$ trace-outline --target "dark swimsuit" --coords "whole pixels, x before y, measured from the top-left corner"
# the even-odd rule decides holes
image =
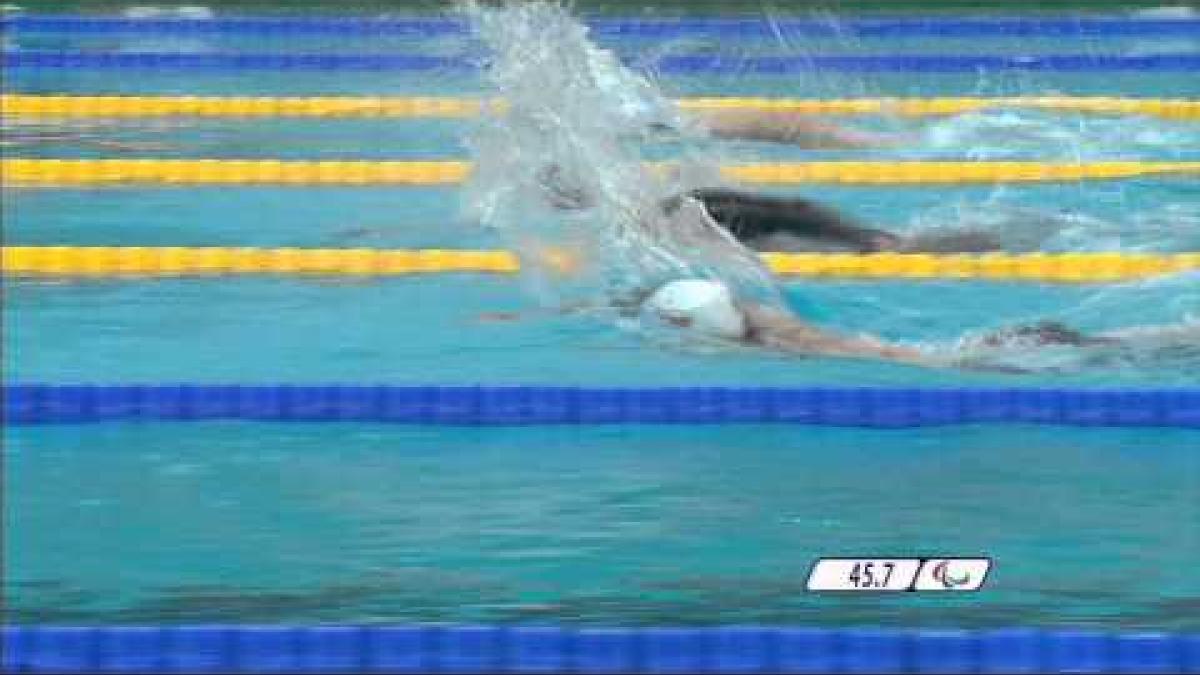
[[[727,188],[701,188],[662,202],[662,209],[669,214],[677,209],[686,195],[701,202],[711,217],[745,245],[762,251],[783,239],[791,238],[808,242],[808,246],[800,245],[801,250],[809,250],[815,245],[825,244],[860,253],[869,253],[896,248],[900,241],[896,235],[864,226],[832,209],[801,198],[785,198],[751,194]],[[560,166],[550,165],[539,172],[538,180],[546,190],[546,198],[556,209],[571,210],[587,208],[593,204],[588,193],[564,177]]]
[[[860,225],[831,209],[801,198],[783,198],[749,194],[733,190],[717,188],[705,188],[686,193],[701,202],[714,220],[724,227],[740,241],[753,247],[779,235],[788,235],[805,239],[837,243],[852,251],[863,253],[877,252],[897,242],[895,235]],[[677,197],[665,203],[664,207],[669,213],[678,207],[681,199]]]

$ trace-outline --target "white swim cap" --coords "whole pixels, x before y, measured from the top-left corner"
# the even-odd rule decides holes
[[[744,315],[735,305],[731,291],[725,284],[715,281],[696,279],[689,279],[670,282],[662,286],[646,300],[645,307],[667,322],[687,322],[687,327],[708,335],[725,339],[740,339],[745,335],[746,327]]]

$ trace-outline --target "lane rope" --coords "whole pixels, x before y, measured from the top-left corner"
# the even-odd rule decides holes
[[[287,422],[336,422],[341,421],[444,425],[725,424],[785,424],[872,427],[912,427],[969,424],[1032,424],[1134,427],[1200,427],[1200,389],[1135,390],[1115,389],[727,388],[599,388],[518,386],[445,386],[155,385],[78,385],[11,384],[3,388],[4,423],[11,425],[64,424],[121,420],[175,420],[236,419]]]
[[[1200,54],[1111,55],[1070,53],[1013,55],[997,54],[926,55],[891,54],[879,55],[803,55],[763,56],[667,55],[647,64],[626,60],[630,65],[664,74],[788,74],[819,71],[867,73],[878,72],[973,73],[992,71],[1077,72],[1194,72],[1200,69]],[[171,69],[223,71],[289,70],[342,72],[349,71],[438,72],[457,71],[475,72],[486,59],[481,56],[436,56],[420,54],[232,53],[119,52],[104,53],[61,50],[4,51],[0,65],[7,69]]]
[[[944,673],[949,672],[1038,672],[1188,673],[1200,670],[1200,633],[1058,630],[1024,627],[997,629],[901,629],[740,626],[635,628],[607,626],[402,624],[381,626],[344,625],[274,626],[211,624],[148,626],[5,624],[0,631],[6,649],[0,652],[0,666],[7,672],[103,672],[230,673],[274,671],[304,672],[437,673],[478,672],[517,673],[550,672],[615,673],[759,673],[826,672],[845,662],[864,672]]]
[[[1087,15],[1056,17],[999,16],[974,18],[925,16],[898,18],[843,18],[826,20],[786,16],[758,17],[592,18],[586,23],[596,36],[662,38],[678,36],[775,37],[781,34],[799,37],[872,38],[907,37],[970,37],[993,36],[1028,37],[1079,37],[1096,36],[1163,37],[1200,35],[1200,18],[1149,18]],[[352,17],[236,16],[201,18],[87,16],[64,14],[27,14],[3,18],[0,28],[17,32],[193,34],[298,35],[304,34],[350,36],[397,35],[415,37],[431,37],[468,34],[466,22],[434,16],[413,16],[386,18]]]
[[[458,184],[467,177],[471,164],[463,161],[309,161],[210,159],[7,159],[0,162],[0,173],[5,184],[17,186],[48,186],[141,183],[149,184],[442,185]],[[1161,175],[1193,176],[1200,173],[1200,162],[1109,161],[1088,163],[903,161],[897,162],[843,162],[834,161],[727,165],[721,171],[727,179],[760,184],[829,183],[878,185],[962,184],[1008,182],[1053,182],[1127,178]],[[660,171],[670,167],[666,164],[658,164]]]
[[[176,116],[262,118],[285,117],[318,118],[448,118],[478,115],[486,105],[500,112],[504,107],[501,101],[454,97],[221,97],[199,96],[53,96],[0,94],[0,109],[5,115],[33,118],[131,118]],[[821,100],[742,97],[709,97],[682,99],[677,102],[683,110],[702,111],[738,110],[819,115],[885,115],[907,117],[950,115],[996,108],[1023,108],[1114,115],[1140,115],[1182,120],[1200,120],[1200,100],[1181,99],[1049,96],[1037,97],[874,98]]]
[[[507,251],[426,249],[337,249],[185,247],[31,247],[11,246],[0,249],[0,261],[4,275],[22,277],[146,277],[264,275],[386,276],[465,272],[507,274],[519,272],[518,257]],[[1118,282],[1200,270],[1200,253],[1154,254],[1143,253],[897,254],[766,253],[761,255],[770,270],[779,276],[842,279],[966,279],[1082,283]],[[567,272],[580,265],[568,251],[544,262]]]

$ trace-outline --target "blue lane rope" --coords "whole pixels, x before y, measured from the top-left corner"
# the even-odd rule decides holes
[[[451,672],[758,673],[807,672],[878,673],[1010,672],[1165,673],[1200,672],[1200,635],[1162,633],[1130,634],[1026,629],[977,630],[902,630],[733,627],[721,628],[590,628],[459,626],[360,627],[356,626],[264,627],[218,626],[114,627],[4,626],[1,633],[5,646],[0,663],[5,672],[366,672],[441,673]]]
[[[367,422],[436,425],[746,424],[789,424],[893,428],[964,424],[1032,424],[1133,427],[1200,427],[1200,389],[1154,390],[805,388],[611,388],[535,387],[138,385],[122,386],[17,384],[3,388],[3,418],[10,425],[65,424],[123,420],[181,420],[236,419],[284,422]]]
[[[1200,19],[1164,19],[1083,16],[1043,18],[1013,17],[962,18],[938,17],[813,19],[785,17],[693,17],[650,19],[628,18],[594,18],[587,23],[598,35],[658,38],[697,36],[732,37],[774,37],[781,34],[799,37],[966,37],[999,36],[1027,37],[1090,36],[1171,37],[1200,35]],[[205,19],[169,18],[134,18],[103,16],[28,14],[0,20],[0,28],[12,31],[78,33],[100,33],[296,35],[300,34],[437,36],[468,33],[468,28],[464,21],[433,17],[372,18],[364,17],[292,17],[236,16]]]
[[[689,55],[666,56],[648,64],[626,58],[630,65],[669,74],[782,74],[813,71],[875,72],[970,72],[1004,70],[1078,72],[1091,71],[1200,71],[1200,54],[1171,54],[1136,56],[1078,54],[1047,55],[884,55],[862,56],[813,55],[733,57],[729,56]],[[398,71],[460,71],[477,69],[485,59],[481,57],[448,57],[409,54],[163,53],[107,53],[29,50],[4,52],[2,65],[8,69],[47,69],[51,68],[235,70]]]

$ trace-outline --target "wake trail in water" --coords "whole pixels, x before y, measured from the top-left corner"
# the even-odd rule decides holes
[[[672,102],[649,79],[629,70],[609,51],[597,47],[589,38],[588,29],[558,4],[535,2],[489,7],[468,4],[461,9],[491,54],[484,68],[485,81],[506,106],[483,116],[467,141],[475,167],[465,192],[467,215],[500,233],[519,257],[526,282],[545,305],[602,304],[646,290],[673,278],[702,277],[725,281],[742,296],[782,307],[774,281],[759,259],[714,222],[700,204],[686,198],[672,211],[663,205],[700,181],[710,181],[715,164],[693,150],[688,162],[667,170],[647,167],[643,153],[645,134],[655,124],[680,128],[680,142],[687,146],[689,135],[701,142],[703,132],[687,130]]]

